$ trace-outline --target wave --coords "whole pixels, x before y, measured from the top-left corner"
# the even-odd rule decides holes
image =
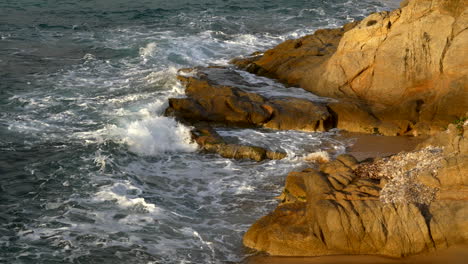
[[[122,138],[122,141],[128,145],[131,151],[143,155],[160,155],[169,152],[191,152],[197,150],[197,145],[191,139],[190,128],[187,127],[175,121],[174,119],[165,117],[152,117],[139,121],[131,122],[128,126],[123,129],[116,129]]]

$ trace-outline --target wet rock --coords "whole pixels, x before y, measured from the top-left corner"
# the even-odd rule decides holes
[[[256,93],[246,91],[228,84],[243,85],[242,80],[230,80],[236,76],[228,69],[218,68],[195,69],[192,74],[187,74],[187,70],[182,70],[178,78],[186,87],[185,92],[188,98],[169,98],[169,105],[165,115],[171,115],[190,123],[201,121],[216,122],[229,125],[262,127],[274,129],[290,129],[310,131],[323,131],[330,128],[330,115],[326,107],[322,104],[299,98],[287,97],[267,98]]]
[[[286,178],[285,186],[283,192],[278,198],[282,203],[291,203],[300,201],[301,202],[306,202],[306,197],[305,184],[303,179],[304,175],[303,174],[308,172],[290,172]]]
[[[226,158],[239,159],[251,159],[257,161],[261,161],[265,159],[282,159],[286,157],[286,152],[271,151],[261,147],[244,145],[226,142],[208,123],[196,123],[192,131],[192,138],[197,142],[201,149],[212,153],[216,153]]]

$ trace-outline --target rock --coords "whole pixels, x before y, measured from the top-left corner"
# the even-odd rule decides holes
[[[325,131],[331,128],[331,117],[325,106],[317,104],[305,99],[295,98],[283,98],[279,99],[273,99],[268,102],[267,107],[272,110],[272,118],[267,122],[263,124],[263,127],[267,128],[283,130],[292,130],[315,131]]]
[[[240,159],[251,159],[257,161],[261,161],[265,159],[282,159],[286,157],[286,153],[283,152],[271,151],[261,147],[236,144],[226,142],[208,123],[195,123],[192,132],[192,137],[204,151],[218,154],[225,158]]]
[[[228,69],[220,68],[197,69],[193,75],[187,75],[184,69],[178,78],[185,84],[187,98],[169,98],[169,105],[165,115],[171,115],[190,123],[203,121],[223,123],[229,125],[261,127],[286,130],[291,129],[309,131],[323,131],[330,128],[331,117],[326,107],[322,104],[303,99],[290,97],[272,98],[266,98],[258,94],[225,84],[236,74]]]
[[[410,0],[404,0],[400,2],[400,8],[402,8],[408,5],[409,1]]]
[[[354,101],[347,101],[343,100],[341,101],[328,104],[329,111],[334,117],[336,127],[347,131],[365,133],[375,133],[379,131],[380,120],[371,114],[369,109],[368,109],[362,104],[360,104]]]
[[[462,129],[451,126],[448,131],[442,133],[425,143],[417,150],[374,161],[360,164],[350,155],[341,155],[335,160],[322,165],[317,169],[308,169],[301,172],[293,172],[288,175],[281,203],[273,212],[257,221],[247,232],[244,237],[244,245],[273,255],[286,256],[311,256],[345,254],[375,254],[396,257],[405,256],[442,249],[468,243],[468,178],[466,149],[458,147],[466,145],[465,125]],[[438,142],[439,147],[427,146]],[[441,147],[448,147],[450,151],[443,151]],[[438,173],[434,175],[434,168],[439,168]],[[430,190],[436,191],[437,195],[431,195]]]
[[[431,176],[424,175],[423,181],[431,181],[433,186],[443,189],[452,189],[454,193],[450,196],[458,195],[458,192],[468,186],[468,139],[468,123],[466,122],[463,124],[450,124],[447,130],[436,135],[430,138],[418,146],[419,149],[426,148],[429,146],[438,146],[444,148],[445,158],[444,158],[442,167],[439,171],[439,175],[434,184],[434,180],[429,177]]]
[[[325,29],[317,30],[313,35],[309,35],[295,40],[288,40],[280,44],[275,48],[268,50],[262,55],[255,54],[247,58],[238,58],[231,61],[234,64],[252,73],[270,77],[276,78],[290,85],[297,86],[301,84],[304,75],[309,74],[315,70],[319,75],[321,65],[326,62],[335,51],[343,34],[357,25],[357,21],[348,24],[341,28],[337,29]]]
[[[368,131],[373,128],[376,119],[382,122],[380,133],[391,135],[402,134],[433,134],[439,131],[449,123],[464,115],[468,107],[468,57],[463,55],[468,53],[468,5],[463,1],[429,0],[403,1],[400,9],[372,14],[360,22],[346,25],[340,29],[319,30],[314,34],[295,40],[288,40],[260,55],[245,59],[236,59],[233,63],[254,73],[275,78],[292,85],[299,86],[318,95],[360,102],[367,106],[354,113],[360,118],[358,123],[363,125],[352,125],[343,121],[338,125],[352,131]],[[345,114],[342,119],[347,121],[350,114]],[[336,105],[337,113],[343,113]]]
[[[283,203],[290,203],[299,201],[304,202],[306,201],[306,197],[305,184],[303,179],[304,175],[304,173],[308,173],[306,172],[291,172],[286,178],[285,186],[283,191],[282,194],[277,198]]]

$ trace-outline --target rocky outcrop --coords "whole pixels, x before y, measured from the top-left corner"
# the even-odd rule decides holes
[[[273,212],[257,221],[247,232],[244,237],[244,244],[249,247],[267,252],[272,255],[291,256],[311,256],[341,254],[377,254],[398,257],[441,249],[468,242],[468,186],[467,145],[468,127],[466,123],[461,129],[451,125],[448,130],[424,143],[419,150],[409,153],[402,153],[388,158],[360,164],[351,156],[343,155],[331,162],[321,165],[319,169],[308,169],[301,172],[294,172],[288,175],[281,203]]]
[[[261,55],[257,55],[247,59],[237,59],[232,62],[251,72],[275,78],[291,85],[299,86],[318,95],[354,101],[373,118],[365,117],[366,124],[357,130],[368,130],[375,126],[376,119],[381,125],[379,132],[385,134],[401,134],[405,133],[424,134],[432,134],[443,129],[450,122],[464,115],[468,107],[468,56],[468,30],[468,6],[465,1],[427,0],[413,0],[402,5],[403,8],[388,12],[375,13],[358,23],[349,24],[340,29],[319,30],[313,35],[294,40],[287,41]],[[341,127],[354,132],[355,126],[348,126],[349,122],[344,122]]]
[[[338,101],[331,100],[313,101],[303,98],[282,96],[264,97],[254,90],[260,88],[250,87],[255,84],[249,83],[232,69],[221,67],[210,67],[206,68],[181,69],[177,78],[185,85],[186,98],[169,98],[169,106],[166,110],[166,115],[175,117],[184,122],[192,124],[202,121],[230,126],[251,127],[260,127],[283,130],[324,131],[334,128],[342,129],[354,132],[371,133],[377,133],[385,135],[403,135],[407,133],[406,128],[402,129],[394,124],[381,120],[371,113],[370,106],[358,101],[342,99]],[[248,86],[250,90],[243,89]]]
[[[345,25],[341,28],[335,29],[322,29],[318,30],[312,35],[308,35],[298,39],[292,40],[288,40],[278,45],[278,46],[263,53],[254,53],[251,57],[243,59],[239,58],[233,59],[232,63],[253,73],[269,77],[276,78],[292,86],[299,86],[305,75],[310,73],[312,67],[317,67],[327,61],[335,52],[344,33],[355,27],[358,23],[354,22]]]
[[[248,126],[287,130],[291,129],[309,131],[324,131],[330,127],[330,115],[327,109],[323,104],[304,99],[289,97],[267,98],[256,93],[245,91],[237,87],[226,85],[217,80],[216,75],[221,75],[225,78],[235,73],[225,68],[200,68],[187,75],[187,70],[183,70],[178,79],[186,86],[185,92],[188,98],[171,98],[165,115],[171,115],[190,123],[201,121],[220,123],[227,125]]]
[[[216,125],[242,127],[258,127],[287,130],[291,129],[307,131],[325,131],[334,127],[332,117],[324,103],[293,97],[271,97],[267,98],[257,93],[247,91],[238,87],[253,85],[244,80],[240,75],[231,69],[220,67],[208,67],[206,68],[183,69],[179,71],[178,79],[185,85],[186,98],[170,98],[168,107],[165,112],[165,116],[172,116],[184,123],[192,126],[192,139],[205,151],[218,154],[225,158],[242,159],[250,159],[258,161],[266,159],[281,159],[285,157],[286,153],[270,151],[262,147],[242,145],[235,142],[226,142],[210,125]]]

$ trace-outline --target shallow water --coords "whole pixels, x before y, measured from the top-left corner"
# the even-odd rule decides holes
[[[323,150],[335,155],[344,151],[344,143],[335,139],[337,132],[319,133],[241,129],[219,129],[221,135],[236,137],[249,144],[263,145],[286,151],[289,158],[279,161],[252,162],[228,160],[212,154],[201,154],[189,139],[188,128],[162,115],[169,97],[183,97],[183,89],[175,77],[178,68],[202,65],[225,65],[233,57],[269,48],[286,39],[302,36],[322,27],[336,27],[375,11],[389,9],[388,1],[354,0],[311,1],[249,1],[245,0],[225,1],[131,1],[125,0],[69,1],[0,1],[0,263],[216,263],[239,262],[252,253],[241,246],[242,235],[251,224],[274,207],[286,174],[290,171],[306,166],[302,158],[309,153]],[[275,82],[239,72],[247,81],[261,85],[262,95],[292,93]],[[292,90],[297,97],[312,96],[301,90]]]

